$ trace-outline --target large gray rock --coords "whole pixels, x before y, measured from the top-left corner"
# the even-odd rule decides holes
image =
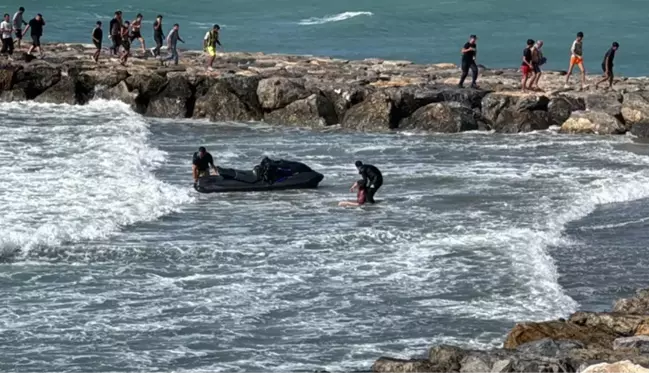
[[[123,102],[131,107],[135,111],[142,114],[146,109],[146,107],[138,107],[136,100],[139,94],[138,90],[130,91],[127,85],[124,81],[118,82],[118,84],[111,88],[98,87],[94,94],[94,98],[100,99],[111,100],[115,100]]]
[[[640,289],[636,292],[636,296],[629,298],[624,298],[620,299],[615,302],[613,310],[614,312],[636,314],[645,315],[649,315],[649,288],[644,289]]]
[[[341,124],[346,128],[350,128],[360,130],[387,130],[397,127],[398,123],[394,119],[395,108],[393,102],[385,92],[377,91],[369,96],[363,101],[347,110]]]
[[[213,121],[254,121],[261,120],[263,116],[257,100],[246,99],[246,96],[240,96],[236,94],[237,89],[230,80],[221,79],[217,79],[205,94],[199,96],[197,87],[197,95],[192,116],[194,118],[207,118]]]
[[[17,71],[14,76],[13,87],[15,89],[22,89],[25,93],[26,99],[33,99],[35,98],[46,90],[58,83],[61,79],[61,69],[44,64],[33,64]]]
[[[484,97],[488,95],[491,91],[480,89],[468,89],[452,87],[445,87],[440,90],[440,94],[443,100],[443,101],[458,102],[466,106],[473,108],[479,108],[482,106]]]
[[[597,134],[601,135],[622,134],[626,132],[626,128],[616,117],[600,111],[583,111],[572,113],[570,118],[563,123],[559,132],[565,133],[578,134]]]
[[[637,125],[649,125],[649,92],[643,91],[638,92],[628,93],[624,95],[621,112],[627,126],[635,127]],[[647,137],[643,135],[642,137]]]
[[[184,76],[173,76],[168,81],[164,89],[149,101],[145,115],[153,117],[168,118],[183,118],[190,117],[193,108],[191,100],[193,96],[192,87]]]
[[[141,101],[144,105],[148,104],[148,101],[159,93],[165,86],[167,82],[167,79],[159,74],[155,73],[139,73],[128,77],[125,81],[130,91],[134,91],[136,90],[139,92],[138,101]]]
[[[443,102],[439,103],[431,103],[415,111],[410,117],[403,119],[399,125],[399,129],[406,130],[411,129],[424,130],[443,133],[454,133],[472,130],[478,130],[480,126],[478,115],[474,110],[457,102]]]
[[[551,357],[558,357],[560,354],[572,349],[585,348],[584,344],[579,341],[563,340],[553,340],[549,338],[545,338],[543,339],[523,344],[517,347],[516,350],[524,354]]]
[[[314,94],[304,99],[298,100],[291,103],[285,107],[271,112],[264,115],[264,120],[269,123],[276,124],[286,124],[302,126],[315,127],[333,125],[337,123],[337,115],[334,106],[330,100],[322,94]]]
[[[482,101],[482,113],[485,119],[489,121],[491,128],[501,133],[510,133],[527,132],[535,130],[543,130],[549,128],[551,124],[551,120],[547,110],[549,102],[548,98],[544,96],[528,95],[522,96],[515,93],[499,93],[487,94]]]
[[[456,346],[444,345],[438,345],[430,348],[428,357],[430,362],[441,369],[441,371],[459,371],[461,367],[461,362],[468,353],[468,352]]]
[[[622,103],[623,97],[620,93],[614,92],[602,94],[587,94],[585,97],[586,110],[603,112],[607,114],[615,117],[621,120],[622,118]]]
[[[490,372],[491,368],[491,363],[486,356],[473,355],[473,354],[464,357],[460,363],[461,367],[460,369],[460,373],[477,373]]]
[[[76,78],[65,77],[39,95],[33,100],[36,102],[63,104],[68,104],[72,105],[77,104],[83,104],[87,103],[92,95],[92,88],[75,79]]]
[[[411,373],[434,372],[440,371],[427,360],[421,359],[404,360],[384,357],[381,357],[372,365],[371,370],[372,372],[391,373]]]
[[[96,89],[106,89],[114,87],[119,83],[127,79],[128,77],[128,71],[121,69],[119,70],[94,70],[84,71],[79,74],[78,77],[79,80],[87,82],[88,85]]]
[[[11,68],[4,68],[0,69],[0,92],[6,91],[10,91],[13,87],[13,83],[15,74],[17,69]]]
[[[13,90],[4,91],[0,91],[0,102],[4,102],[21,101],[27,100],[26,94],[25,94],[24,90],[20,89],[11,89]]]
[[[271,78],[260,80],[256,90],[258,99],[261,105],[264,110],[275,110],[286,106],[294,101],[308,97],[309,93],[304,86],[304,81],[301,79],[294,79],[282,77],[271,77]]]
[[[638,349],[640,353],[649,353],[649,335],[639,335],[641,336],[636,336],[619,338],[614,340],[613,345],[613,350],[628,349]]]
[[[560,95],[550,99],[547,110],[548,112],[551,125],[560,126],[570,117],[573,112],[586,110],[586,104],[583,98],[572,97],[570,96]]]

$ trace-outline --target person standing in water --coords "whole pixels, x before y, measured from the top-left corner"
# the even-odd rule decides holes
[[[604,78],[600,81],[596,83],[595,88],[598,89],[599,84],[603,83],[607,81],[609,82],[608,89],[611,89],[613,85],[614,74],[613,73],[613,61],[615,57],[616,52],[619,48],[619,44],[617,42],[613,42],[611,48],[609,48],[605,55],[601,66],[604,74]]]
[[[362,177],[362,182],[356,182],[350,189],[352,192],[361,185],[366,188],[366,201],[370,203],[375,203],[374,196],[379,188],[382,186],[383,180],[382,174],[378,168],[372,165],[364,164],[360,161],[356,161],[355,165],[359,173]]]
[[[459,88],[463,88],[464,82],[470,69],[472,72],[472,79],[471,88],[478,88],[477,84],[478,72],[478,68],[476,63],[477,49],[476,40],[477,42],[477,35],[471,35],[468,42],[464,44],[462,51],[462,62],[461,66],[462,70],[462,74],[459,83]]]
[[[212,71],[212,66],[216,56],[216,46],[222,46],[219,39],[219,34],[220,26],[217,24],[215,24],[212,29],[207,32],[204,37],[203,46],[208,55],[207,69]]]
[[[17,47],[19,50],[21,47],[21,41],[23,36],[22,27],[27,25],[27,22],[24,21],[23,16],[25,9],[24,7],[20,7],[18,11],[14,14],[13,19],[13,26],[16,37]]]
[[[569,80],[575,65],[579,67],[581,74],[581,89],[583,90],[585,87],[586,77],[586,73],[583,62],[583,39],[584,35],[583,32],[578,32],[576,38],[571,47],[571,57],[570,62],[569,69],[566,76],[565,88],[569,88]]]
[[[167,39],[168,47],[171,53],[169,57],[163,61],[169,61],[174,60],[174,64],[178,66],[179,58],[177,48],[177,42],[179,41],[185,43],[183,39],[179,36],[179,24],[174,24],[173,29],[168,33]]]
[[[96,49],[95,53],[93,55],[93,60],[98,64],[98,60],[101,53],[103,37],[102,22],[97,20],[96,25],[91,34],[92,41]]]
[[[159,57],[161,48],[163,44],[164,37],[162,25],[162,21],[163,17],[162,15],[158,15],[153,25],[154,35],[154,40],[156,44],[156,47],[151,49],[152,53],[154,57]]]
[[[46,24],[40,12],[36,17],[29,21],[27,26],[24,31],[26,34],[31,28],[32,45],[27,53],[31,55],[35,49],[38,49],[41,57],[43,57],[43,52],[40,40],[43,34],[43,28]]]
[[[143,17],[142,14],[137,14],[136,19],[132,21],[131,26],[130,42],[132,43],[136,39],[140,42],[141,46],[142,54],[146,53],[145,39],[142,37],[141,32],[141,26]]]
[[[0,32],[2,47],[0,50],[0,54],[7,54],[9,59],[13,52],[14,48],[12,34],[13,36],[13,28],[10,16],[10,14],[4,14],[3,20],[0,24]]]

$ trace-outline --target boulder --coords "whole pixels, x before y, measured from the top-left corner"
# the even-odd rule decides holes
[[[372,90],[372,88],[355,84],[333,84],[317,79],[307,79],[304,87],[312,94],[323,94],[331,101],[335,109],[337,118],[336,123],[340,123],[346,112],[349,108],[363,101],[369,94]]]
[[[228,77],[219,78],[226,83],[230,90],[232,92],[251,108],[253,111],[261,113],[262,109],[257,94],[257,89],[261,78],[257,76],[228,76]]]
[[[635,335],[645,335],[649,336],[649,324],[642,324],[641,326],[640,324],[636,330]]]
[[[68,104],[72,105],[77,104],[83,104],[87,103],[92,95],[92,89],[76,79],[68,77],[65,77],[39,95],[33,100],[36,102],[63,104]]]
[[[128,78],[128,72],[125,70],[92,70],[81,72],[78,76],[79,79],[87,82],[87,84],[98,89],[104,89],[111,88],[115,86]]]
[[[582,111],[586,109],[585,99],[562,95],[550,99],[547,110],[548,112],[551,125],[560,126],[570,117],[573,112],[578,111]]]
[[[489,372],[491,369],[491,363],[487,356],[483,356],[472,354],[464,357],[460,363],[461,366],[460,371],[462,373],[478,373]]]
[[[398,123],[395,123],[394,116],[395,107],[389,96],[385,92],[377,91],[369,96],[363,101],[347,110],[341,124],[346,128],[350,128],[360,130],[387,130],[397,127]]]
[[[442,371],[450,372],[451,371],[459,371],[461,367],[461,362],[467,354],[468,352],[458,347],[446,345],[433,346],[429,351],[429,361]]]
[[[286,106],[294,101],[308,97],[309,93],[304,86],[304,81],[301,79],[294,79],[283,77],[272,77],[270,78],[262,79],[259,83],[256,90],[257,96],[262,108],[265,110],[275,110]]]
[[[622,134],[626,132],[626,127],[615,117],[606,113],[597,111],[579,111],[571,114],[570,118],[563,123],[559,132],[565,133],[580,134],[598,134],[603,135],[618,134]]]
[[[622,114],[622,103],[623,97],[620,93],[614,92],[609,92],[611,93],[595,94],[590,93],[585,95],[586,110],[602,112],[615,117],[619,119],[617,120],[623,121]]]
[[[333,104],[327,97],[322,94],[314,94],[304,99],[298,100],[291,103],[285,107],[269,112],[264,115],[264,120],[269,123],[276,124],[287,124],[313,127],[333,125],[337,123],[337,118],[336,111]]]
[[[570,316],[569,321],[576,324],[588,327],[611,330],[610,331],[619,335],[630,336],[635,334],[640,325],[649,324],[649,315],[637,315],[621,313],[593,312],[585,312],[581,311],[575,313]]]
[[[631,361],[627,360],[613,363],[602,363],[589,366],[580,372],[582,373],[649,373],[649,369],[632,363]]]
[[[490,93],[490,91],[479,89],[470,89],[451,87],[443,87],[439,93],[444,101],[451,102],[457,102],[469,107],[474,108],[481,108],[483,101],[484,97]]]
[[[636,292],[636,296],[631,298],[624,298],[619,300],[615,302],[613,310],[615,312],[649,315],[649,288],[645,289],[641,289]]]
[[[628,93],[623,95],[623,98],[621,112],[627,126],[634,126],[642,124],[649,124],[649,92],[643,91]]]
[[[372,365],[371,370],[373,372],[398,373],[410,373],[431,372],[435,372],[439,371],[428,360],[422,359],[418,359],[406,360],[383,357],[381,357]]]
[[[649,353],[649,336],[641,335],[637,336],[618,338],[613,341],[613,350],[628,349],[637,349],[641,353],[645,354]]]
[[[0,102],[4,102],[21,101],[27,100],[26,94],[25,94],[24,90],[20,89],[11,89],[13,90],[5,91],[0,91]]]
[[[198,87],[192,118],[207,118],[213,121],[252,121],[261,120],[263,116],[261,110],[258,106],[258,102],[253,102],[247,101],[235,93],[235,89],[228,80],[218,79],[214,83],[205,94],[198,96]]]
[[[16,69],[6,67],[8,68],[0,68],[0,92],[6,91],[10,91],[12,89],[13,85],[14,78],[16,71]]]
[[[649,122],[645,123],[636,123],[632,125],[630,132],[635,136],[639,138],[649,138]]]
[[[136,89],[139,93],[137,100],[142,102],[146,106],[151,98],[157,95],[165,86],[167,82],[166,78],[156,73],[140,73],[129,76],[125,81],[130,91],[135,91]]]
[[[511,92],[499,92],[486,95],[482,101],[482,114],[496,132],[505,133],[510,133],[527,132],[535,130],[543,130],[548,128],[551,124],[549,115],[547,111],[549,100],[546,96],[527,95]]]
[[[570,322],[556,321],[539,322],[518,323],[508,334],[504,343],[504,348],[509,349],[514,349],[523,344],[547,338],[555,340],[565,340],[576,341],[588,348],[593,347],[611,348],[613,340],[620,336],[610,330],[600,330],[596,328],[575,324]]]
[[[472,130],[478,130],[480,126],[478,115],[472,109],[457,102],[441,102],[439,103],[431,103],[415,111],[410,117],[403,119],[399,125],[399,129],[406,130],[410,129],[425,130],[434,132],[449,133],[454,133]]]
[[[24,68],[19,70],[15,73],[13,87],[24,90],[27,99],[33,99],[49,88],[53,86],[61,80],[61,73],[60,69],[44,64],[35,64],[33,65],[29,65]]]
[[[116,86],[107,89],[101,88],[95,91],[94,97],[99,99],[112,100],[117,100],[125,103],[131,107],[135,111],[141,114],[145,112],[146,107],[138,107],[136,99],[139,94],[137,90],[131,92],[125,82],[121,80]]]
[[[490,371],[492,373],[508,373],[513,371],[513,361],[510,359],[500,359],[502,360],[497,360],[494,362],[492,367]]]
[[[555,340],[548,338],[544,338],[539,340],[522,344],[516,347],[516,350],[524,354],[541,356],[552,357],[556,357],[565,352],[572,349],[579,349],[584,348],[584,344],[579,341],[567,340]]]
[[[193,106],[193,88],[184,76],[174,76],[169,79],[164,89],[155,96],[150,99],[146,109],[145,115],[153,117],[168,118],[182,118],[191,117]]]

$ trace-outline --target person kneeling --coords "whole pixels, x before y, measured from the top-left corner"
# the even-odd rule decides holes
[[[339,206],[344,207],[355,207],[364,205],[366,201],[366,189],[363,181],[359,180],[352,186],[352,190],[358,188],[357,197],[357,201],[343,201],[339,202]]]

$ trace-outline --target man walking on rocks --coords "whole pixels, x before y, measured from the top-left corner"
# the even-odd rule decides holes
[[[24,32],[27,33],[27,31],[31,29],[32,46],[31,46],[27,54],[31,55],[35,49],[38,49],[41,57],[43,57],[43,51],[41,45],[40,39],[43,34],[43,27],[45,26],[45,22],[40,12],[36,17],[30,20]]]
[[[209,55],[207,65],[208,70],[212,70],[212,65],[214,61],[216,54],[216,45],[222,46],[219,40],[219,34],[220,26],[217,24],[215,24],[212,29],[207,32],[204,38],[203,46],[205,50]]]
[[[0,52],[0,54],[7,54],[9,58],[13,53],[13,38],[12,40],[13,29],[10,16],[9,14],[4,14],[4,18],[0,25],[0,30],[2,45]]]
[[[604,78],[595,85],[595,88],[598,89],[599,85],[607,81],[609,82],[608,90],[612,88],[614,75],[613,72],[613,62],[615,54],[619,47],[619,45],[617,42],[613,42],[611,47],[606,53],[603,60],[602,65],[602,69],[604,73]]]
[[[169,61],[174,60],[174,65],[178,65],[179,58],[177,50],[177,42],[180,41],[183,43],[185,43],[183,39],[179,36],[179,24],[174,24],[173,28],[169,33],[167,37],[168,48],[172,54],[166,59],[163,61]]]
[[[459,88],[463,88],[463,85],[470,69],[472,72],[472,79],[471,88],[478,88],[477,84],[476,84],[478,76],[478,68],[476,63],[477,45],[476,47],[477,35],[471,35],[468,42],[466,43],[461,51],[462,53],[462,73],[461,78],[459,82]]]
[[[154,40],[156,44],[156,47],[151,49],[152,53],[154,57],[160,57],[160,50],[163,44],[164,34],[163,35],[162,21],[163,17],[162,15],[158,15],[153,25],[154,33]]]
[[[25,9],[24,7],[20,7],[18,11],[14,14],[13,21],[13,26],[16,37],[17,44],[17,48],[21,48],[21,42],[23,34],[22,31],[22,27],[27,25],[27,22],[24,21],[23,16]]]
[[[571,47],[571,57],[570,62],[569,69],[566,76],[565,88],[569,88],[569,80],[575,65],[579,67],[581,74],[581,87],[582,91],[585,87],[586,75],[585,69],[583,63],[583,39],[584,35],[583,32],[578,32],[576,39],[573,43]]]
[[[110,51],[112,55],[117,55],[120,47],[122,43],[121,32],[122,34],[122,26],[121,11],[116,11],[113,18],[110,22],[109,27],[109,37],[112,42],[112,46],[110,47]]]
[[[103,36],[102,26],[102,22],[101,21],[97,21],[96,26],[91,33],[92,41],[96,49],[95,53],[93,55],[93,60],[98,64],[98,60],[101,53]]]
[[[131,43],[136,39],[140,42],[142,53],[146,53],[145,39],[141,36],[141,28],[143,16],[142,14],[137,14],[136,18],[131,24],[131,32],[129,37]]]

